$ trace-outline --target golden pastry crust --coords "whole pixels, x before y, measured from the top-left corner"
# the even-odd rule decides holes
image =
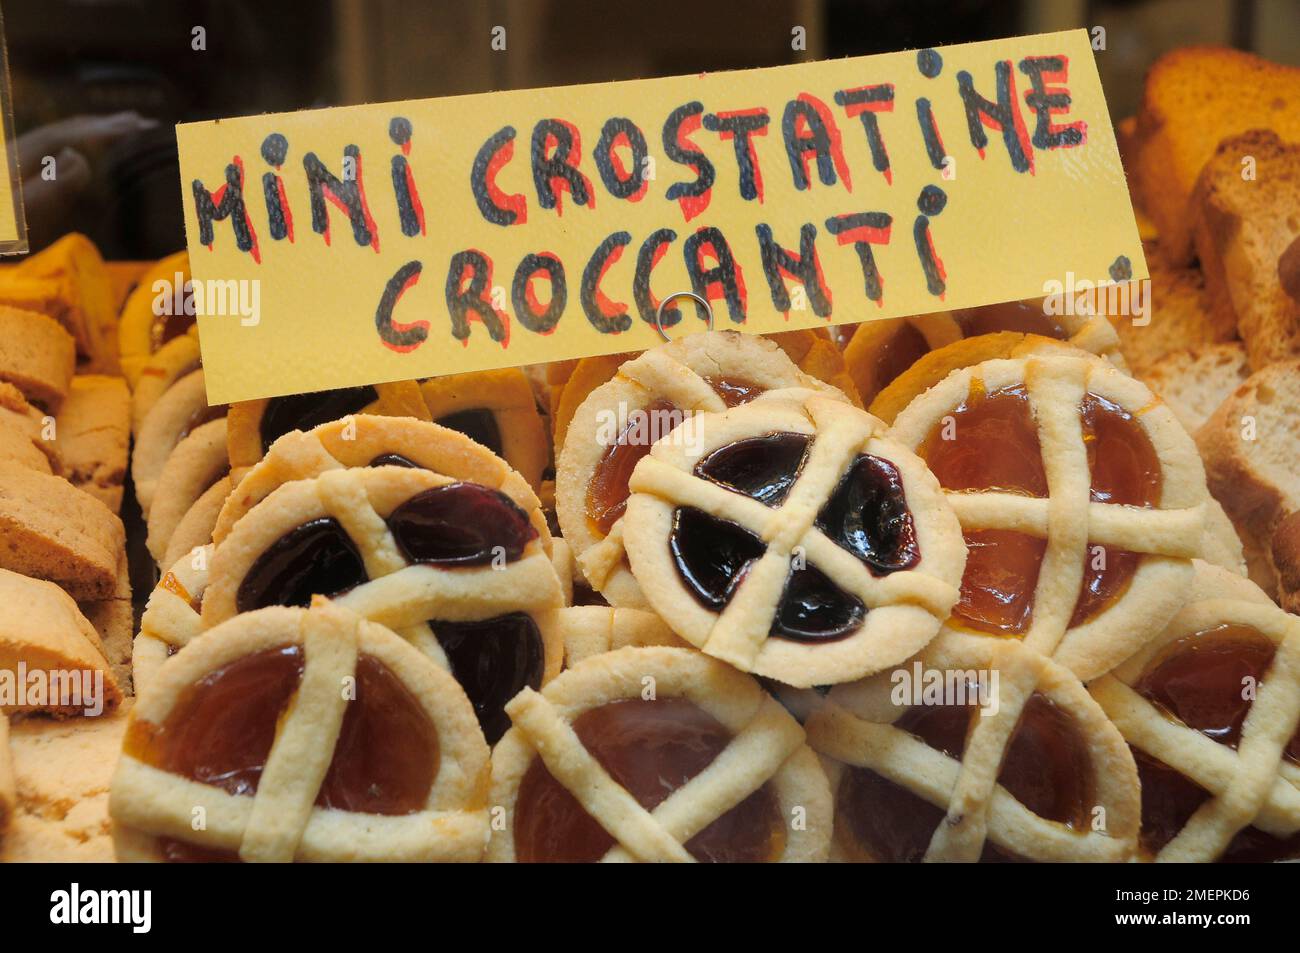
[[[1216,860],[1241,829],[1252,825],[1276,837],[1288,837],[1300,830],[1300,767],[1282,755],[1300,722],[1300,619],[1278,609],[1264,593],[1246,579],[1198,561],[1194,595],[1160,633],[1108,675],[1090,684],[1090,691],[1129,744],[1195,782],[1210,794],[1207,800],[1153,859],[1164,862],[1203,862]],[[1133,688],[1142,677],[1176,642],[1227,625],[1248,627],[1277,645],[1270,667],[1259,682],[1235,750],[1189,727],[1158,708]]]
[[[228,440],[233,482],[237,485],[248,469],[264,457],[263,439],[261,432],[262,418],[271,402],[280,398],[270,398],[236,403],[230,406]],[[409,380],[374,385],[375,399],[346,417],[364,414],[399,417],[411,417],[422,420],[429,420],[429,414],[417,382]]]
[[[930,472],[919,458],[890,437],[880,421],[843,401],[805,392],[779,392],[720,414],[698,415],[680,426],[681,439],[660,439],[633,472],[623,535],[632,570],[649,603],[683,639],[740,669],[798,687],[834,684],[861,678],[908,658],[933,638],[956,600],[966,554],[957,520]],[[878,576],[857,556],[823,533],[814,522],[860,454],[869,454],[891,463],[898,473],[920,556],[910,568]],[[767,545],[719,612],[702,605],[686,586],[669,550],[675,511],[684,505],[743,527]],[[770,506],[693,473],[697,461],[719,448],[773,432],[814,436],[798,476],[779,506]],[[840,638],[805,642],[769,636],[791,573],[791,564],[802,555],[841,591],[865,605],[861,623]]]
[[[122,756],[113,779],[110,805],[118,860],[161,860],[158,837],[173,838],[203,848],[237,852],[244,861],[474,861],[480,858],[488,833],[486,792],[489,753],[468,700],[452,677],[387,629],[320,599],[309,609],[273,607],[242,615],[197,639],[163,665],[132,713]],[[216,670],[258,652],[287,646],[300,646],[305,666],[291,705],[276,727],[276,736],[254,796],[233,795],[220,788],[172,774],[146,763],[133,740],[162,725],[187,689]],[[329,768],[348,704],[359,704],[337,688],[355,673],[362,655],[379,662],[398,682],[435,728],[439,755],[423,809],[403,815],[363,814],[313,805]],[[192,823],[194,807],[206,810],[207,826],[196,831]]]
[[[515,861],[514,820],[520,782],[535,759],[540,757],[549,771],[577,800],[618,843],[603,860],[691,861],[684,843],[763,785],[770,785],[785,820],[803,808],[806,823],[788,826],[782,853],[773,860],[789,862],[817,862],[825,860],[830,838],[831,804],[824,774],[804,742],[803,729],[752,679],[695,651],[665,647],[628,647],[590,657],[551,682],[541,693],[525,689],[507,707],[514,725],[493,751],[491,803],[505,815],[489,841],[486,859],[495,862]],[[645,699],[646,678],[654,681],[654,699],[686,699],[721,723],[733,736],[727,748],[705,769],[649,812],[609,776],[573,733],[572,722],[583,713],[625,699]]]
[[[1136,765],[1122,737],[1072,673],[1020,644],[945,632],[922,652],[917,661],[925,669],[940,672],[997,672],[996,712],[976,715],[959,761],[892,724],[909,708],[895,704],[896,672],[884,672],[866,681],[835,687],[807,721],[808,743],[823,756],[832,790],[838,797],[845,767],[865,768],[906,789],[948,814],[932,836],[924,858],[928,861],[976,862],[987,842],[1026,859],[1050,862],[1083,861],[1116,862],[1128,860],[1136,848],[1141,806]],[[1103,829],[1078,830],[1035,814],[998,783],[1004,756],[1026,704],[1037,693],[1068,716],[1086,744],[1093,775],[1094,807],[1089,811],[1090,820],[1105,819]],[[866,845],[858,844],[838,810],[832,860],[871,860]]]
[[[198,499],[227,475],[230,469],[227,453],[227,422],[224,417],[198,426],[181,440],[169,456],[159,476],[147,520],[148,533],[147,546],[155,561],[163,564],[166,552],[176,528]]]
[[[530,486],[505,461],[463,434],[429,422],[405,418],[359,414],[347,419],[324,424],[306,432],[292,432],[279,439],[262,461],[246,473],[224,505],[213,532],[213,540],[220,543],[244,514],[284,483],[315,477],[329,470],[371,466],[376,459],[395,456],[437,473],[490,487],[507,495],[526,513],[541,537],[544,549],[551,551],[552,540],[537,497]]]
[[[159,260],[141,275],[123,306],[118,326],[118,347],[121,371],[132,388],[136,387],[143,368],[149,365],[152,357],[165,343],[162,339],[168,325],[193,324],[194,316],[176,315],[156,315],[154,305],[159,293],[153,286],[159,282],[166,282],[170,290],[173,286],[179,273],[183,285],[188,285],[191,279],[188,255],[184,250]]]
[[[550,461],[550,449],[545,428],[528,377],[518,368],[505,368],[438,377],[421,382],[420,389],[433,421],[457,429],[446,419],[454,415],[482,411],[491,416],[500,445],[487,448],[498,454],[527,480],[534,489],[540,487],[543,473]]]
[[[557,461],[556,502],[558,521],[586,578],[612,605],[646,609],[646,601],[630,571],[624,555],[622,519],[614,524],[607,535],[602,535],[589,523],[587,509],[588,491],[603,456],[620,435],[611,431],[656,401],[667,400],[684,413],[725,410],[726,404],[706,378],[744,381],[769,391],[784,388],[809,388],[845,401],[842,392],[799,371],[776,344],[754,336],[728,331],[691,335],[647,352],[621,366],[614,378],[593,391],[576,411]]]
[[[539,624],[554,631],[564,645],[565,667],[570,668],[593,656],[626,647],[663,646],[692,649],[689,643],[677,636],[659,616],[652,612],[633,609],[620,609],[604,606],[571,606],[538,615]]]
[[[935,428],[977,389],[987,392],[1024,384],[1036,421],[1049,496],[1042,498],[989,490],[946,493],[965,531],[1012,530],[1048,540],[1035,590],[1032,619],[1022,641],[1029,647],[1050,656],[1086,680],[1103,674],[1161,629],[1178,608],[1192,580],[1192,559],[1203,554],[1206,494],[1204,472],[1194,445],[1172,413],[1145,386],[1098,360],[1052,355],[1039,355],[1011,360],[994,360],[956,371],[912,402],[894,423],[893,434],[909,448],[920,448]],[[1082,432],[1081,403],[1086,392],[1109,401],[1133,416],[1148,439],[1160,464],[1160,505],[1144,508],[1090,501],[1089,457]],[[1090,544],[1143,555],[1128,587],[1105,608],[1079,626],[1069,626],[1081,586],[1087,548]]]
[[[212,542],[214,529],[220,513],[232,491],[232,486],[228,476],[223,476],[199,497],[180,520],[167,543],[165,553],[159,562],[160,566],[169,566],[195,550]]]
[[[131,424],[133,433],[138,434],[148,413],[161,397],[179,380],[201,367],[201,360],[196,325],[187,333],[169,341],[151,355],[139,373],[131,396],[132,402]]]
[[[147,518],[162,473],[173,451],[185,436],[201,425],[225,414],[225,407],[209,407],[203,373],[201,369],[192,372],[181,379],[160,398],[146,416],[136,440],[131,462],[132,476],[137,498]]]

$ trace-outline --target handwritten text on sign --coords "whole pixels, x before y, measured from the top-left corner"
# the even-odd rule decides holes
[[[182,125],[177,127],[192,272],[208,286],[200,326],[210,400],[219,402],[637,349],[660,342],[653,322],[662,299],[689,289],[711,301],[716,325],[763,333],[1040,296],[1049,280],[1145,277],[1144,261],[1087,34],[1080,31],[752,71],[329,109]],[[261,280],[258,321],[212,312],[213,290]],[[702,308],[681,300],[664,312],[663,324],[673,335],[704,328]]]

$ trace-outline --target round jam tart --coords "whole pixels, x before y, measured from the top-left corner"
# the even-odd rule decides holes
[[[558,521],[590,586],[617,607],[647,608],[647,603],[625,560],[622,518],[628,496],[628,481],[638,461],[649,453],[651,444],[695,413],[724,410],[750,401],[771,390],[806,387],[844,401],[843,393],[801,372],[775,343],[730,330],[688,336],[647,352],[621,366],[614,378],[593,391],[576,411],[557,458],[556,499]]]
[[[1119,337],[1106,317],[1077,314],[1048,315],[1044,302],[1039,300],[1007,303],[879,321],[870,321],[858,325],[844,352],[847,368],[865,405],[871,407],[880,393],[930,352],[950,345],[957,341],[1002,332],[1011,332],[1054,340],[1106,358],[1121,369],[1125,367],[1119,348]]]
[[[1143,385],[1098,360],[1054,355],[1038,355],[1012,360],[995,360],[957,370],[912,402],[894,423],[893,434],[927,461],[959,518],[969,551],[959,599],[947,627],[1015,640],[1056,659],[1086,681],[1107,671],[1158,632],[1179,607],[1193,576],[1191,559],[1203,553],[1207,494],[1203,469],[1193,443],[1169,410]]]
[[[506,707],[514,725],[493,751],[491,805],[504,811],[503,824],[495,824],[486,859],[499,862],[591,862],[603,860],[736,862],[825,861],[831,829],[831,797],[822,768],[805,744],[803,729],[752,679],[693,650],[665,647],[627,647],[587,658],[555,679],[542,691],[524,690]]]
[[[548,553],[553,543],[535,492],[503,459],[460,433],[432,423],[408,418],[359,414],[349,418],[326,423],[305,432],[293,432],[283,436],[256,466],[246,472],[220,513],[212,538],[220,544],[240,518],[277,488],[287,482],[315,477],[329,470],[360,467],[401,466],[427,469],[459,480],[487,486],[506,495],[527,514]]]
[[[525,374],[517,367],[443,376],[421,382],[420,388],[431,418],[436,423],[464,434],[505,460],[535,489],[541,486],[543,473],[550,461],[550,450],[545,427],[540,416],[532,388]]]
[[[499,490],[417,468],[390,466],[328,470],[316,478],[289,482],[275,490],[239,521],[208,558],[206,583],[201,587],[201,628],[211,628],[238,614],[273,605],[304,606],[317,594],[397,632],[457,677],[474,703],[486,733],[493,741],[506,728],[503,706],[521,687],[539,687],[560,670],[564,644],[539,626],[534,614],[563,606],[563,589],[534,525],[511,498]],[[174,597],[164,579],[154,597],[172,613],[192,613],[196,586],[180,580],[190,599]],[[149,619],[141,627],[176,645],[177,640]]]
[[[1192,598],[1157,636],[1109,674],[1092,683],[1089,689],[1133,749],[1142,786],[1141,856],[1146,859],[1183,862],[1259,862],[1300,859],[1300,618],[1282,611],[1252,583],[1221,568],[1198,562]]]
[[[810,746],[822,755],[835,799],[835,828],[832,860],[888,862],[1126,861],[1136,849],[1140,804],[1137,770],[1122,737],[1075,676],[1049,659],[1018,644],[946,632],[908,664],[857,683],[835,687],[805,723]]]
[[[819,328],[774,333],[761,336],[776,343],[799,369],[810,376],[840,389],[855,405],[861,406],[852,381],[847,372],[843,355],[827,329]],[[552,411],[555,447],[563,446],[569,425],[577,409],[596,388],[612,379],[622,364],[636,357],[635,352],[597,356],[581,359],[561,380]]]
[[[158,293],[154,285],[161,280],[171,289],[179,273],[184,291],[189,292],[190,272],[187,252],[181,251],[160,260],[141,275],[123,305],[118,323],[118,350],[122,374],[134,391],[142,379],[142,372],[166,344],[186,334],[196,334],[194,316],[181,314],[161,316],[156,314],[154,303]]]
[[[218,480],[199,497],[181,519],[167,542],[162,559],[158,561],[160,566],[170,566],[194,550],[211,542],[213,530],[222,507],[232,491],[231,481],[228,475]]]
[[[417,382],[412,380],[344,388],[308,394],[298,394],[231,404],[228,436],[230,461],[236,485],[247,469],[257,463],[280,437],[295,430],[307,431],[322,424],[362,414],[430,419]]]
[[[147,547],[156,562],[162,563],[174,532],[188,511],[200,497],[229,474],[229,462],[227,452],[227,421],[222,417],[199,426],[182,439],[170,455],[159,477],[147,521],[148,532]]]
[[[474,861],[480,859],[488,833],[488,811],[482,795],[488,782],[489,754],[468,699],[452,677],[387,629],[319,599],[309,609],[273,607],[239,616],[197,638],[163,665],[132,710],[110,796],[116,854],[121,861]]]
[[[916,456],[887,436],[881,421],[848,404],[804,391],[690,419],[669,439],[660,440],[633,473],[623,536],[634,574],[652,607],[686,641],[741,669],[800,688],[859,679],[908,658],[933,638],[955,601],[965,556],[958,523],[933,477]]]
[[[131,462],[132,478],[143,514],[148,517],[159,479],[174,449],[190,434],[204,424],[227,415],[225,406],[208,407],[204,376],[201,369],[189,373],[163,394],[145,417],[135,441]]]

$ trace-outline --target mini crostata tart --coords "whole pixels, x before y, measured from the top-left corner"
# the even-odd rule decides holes
[[[834,688],[806,723],[809,744],[822,755],[836,803],[833,860],[886,862],[1125,861],[1136,849],[1140,807],[1137,771],[1123,739],[1076,677],[1061,666],[1019,644],[945,632],[910,663],[863,681]]]
[[[1141,853],[1144,859],[1180,862],[1261,862],[1300,858],[1300,625],[1300,618],[1283,612],[1254,584],[1221,568],[1198,562],[1193,596],[1158,636],[1110,673],[1090,685],[1090,691],[1132,747],[1142,785]]]
[[[1085,681],[1108,671],[1162,629],[1178,608],[1193,578],[1192,559],[1203,552],[1207,493],[1203,468],[1192,442],[1168,408],[1140,383],[1100,361],[1066,356],[1038,355],[1012,360],[996,360],[955,371],[908,406],[893,424],[894,436],[925,459],[958,516],[969,550],[960,598],[946,627],[1023,641],[1028,647],[1056,659]]]
[[[858,326],[845,350],[845,362],[865,405],[870,407],[879,393],[929,352],[962,339],[1008,331],[1051,339],[1103,357],[1122,369],[1125,365],[1119,351],[1119,338],[1110,322],[1103,315],[1067,314],[1048,315],[1043,300],[1000,303],[982,307],[863,323]]]
[[[161,396],[147,414],[136,438],[131,461],[132,476],[138,501],[145,516],[149,515],[153,497],[164,469],[174,449],[189,435],[204,424],[226,416],[226,406],[209,406],[202,369],[192,372],[181,379]]]
[[[169,566],[194,550],[210,543],[217,518],[232,490],[231,481],[227,475],[218,480],[199,497],[180,520],[167,543],[163,557],[159,562],[159,566]]]
[[[416,381],[399,381],[241,402],[231,405],[229,417],[228,445],[233,481],[237,484],[248,468],[256,464],[281,436],[295,430],[309,430],[321,424],[362,413],[429,420],[429,415]]]
[[[132,394],[132,432],[138,434],[147,414],[167,390],[180,379],[201,367],[201,358],[196,326],[191,326],[189,331],[169,341],[154,353],[140,372]]]
[[[224,417],[200,425],[184,437],[169,456],[158,478],[147,520],[147,547],[156,562],[162,563],[174,532],[189,510],[202,495],[228,476],[230,468],[227,452],[227,422]]]
[[[116,854],[120,861],[336,862],[341,861],[477,861],[489,832],[485,792],[490,757],[467,697],[451,676],[390,631],[320,599],[310,609],[274,607],[239,616],[204,634],[167,662],[132,710],[109,797]]]
[[[955,602],[965,557],[959,526],[938,485],[921,460],[890,437],[880,421],[842,401],[803,391],[775,396],[719,414],[698,414],[654,446],[632,474],[624,534],[633,573],[654,610],[685,640],[737,668],[801,688],[855,680],[905,660],[933,638]]]
[[[307,605],[315,594],[333,597],[337,604],[394,630],[458,676],[472,700],[491,741],[506,729],[502,706],[523,686],[539,686],[559,671],[564,647],[539,627],[532,614],[564,605],[561,584],[529,515],[501,491],[419,468],[385,466],[327,471],[315,479],[290,482],[275,490],[236,524],[211,555],[201,609],[202,628],[211,628],[236,615],[272,605]]]
[[[239,519],[281,485],[295,480],[310,479],[330,470],[391,465],[425,469],[464,481],[480,484],[503,493],[527,514],[548,553],[552,548],[552,540],[536,494],[526,481],[498,456],[462,434],[434,423],[408,418],[360,414],[323,424],[305,432],[292,431],[279,438],[259,463],[245,474],[219,514],[212,538],[219,544]]]
[[[158,314],[155,304],[160,295],[154,284],[166,282],[165,297],[174,300],[173,290],[179,273],[182,292],[182,305],[191,297],[189,260],[187,252],[181,251],[158,261],[140,276],[134,288],[124,303],[118,325],[118,346],[121,371],[133,389],[138,385],[142,370],[159,350],[171,341],[190,332],[196,321],[194,314],[184,314],[185,308],[168,308],[172,313]]]
[[[422,381],[420,387],[431,418],[434,422],[466,435],[508,462],[535,490],[541,486],[543,472],[550,462],[550,446],[528,377],[518,368],[506,368],[445,376]]]
[[[694,413],[722,410],[745,403],[773,390],[805,387],[845,400],[843,393],[799,371],[776,343],[729,330],[688,336],[647,352],[621,366],[614,378],[593,391],[576,411],[557,459],[556,504],[559,524],[589,584],[614,606],[647,608],[646,602],[625,560],[622,518],[628,496],[628,480],[638,461],[649,453],[651,444]]]
[[[831,801],[824,773],[805,743],[803,729],[754,680],[693,650],[665,647],[628,647],[589,657],[551,682],[543,691],[524,690],[506,707],[514,725],[494,750],[492,768],[493,831],[485,859],[497,862],[691,861],[716,862],[824,861],[830,844]]]

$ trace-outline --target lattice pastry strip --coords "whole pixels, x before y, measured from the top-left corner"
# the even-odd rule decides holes
[[[419,467],[497,490],[511,498],[526,513],[542,539],[543,547],[550,553],[552,540],[537,497],[530,485],[501,458],[463,434],[449,428],[413,418],[355,414],[305,431],[292,431],[279,438],[261,460],[248,471],[223,506],[213,532],[213,542],[220,543],[239,519],[283,483],[316,477],[328,470],[373,466],[386,463]]]
[[[811,861],[824,859],[829,836],[830,804],[825,778],[803,741],[802,728],[753,680],[688,648],[626,647],[586,658],[539,692],[523,691],[507,706],[515,726],[494,750],[492,803],[505,809],[507,824],[493,833],[488,860],[538,859],[523,832],[543,824],[531,815],[543,809],[525,793],[535,787],[534,772],[541,771],[576,799],[575,808],[594,820],[611,840],[596,856],[606,861],[693,861],[692,849],[707,850],[692,840],[756,798],[767,798],[770,812],[758,816],[774,829],[764,846],[777,845],[772,856],[748,859]],[[590,750],[580,735],[586,718],[640,703],[652,711],[666,705],[681,720],[683,703],[728,738],[702,769],[662,796],[648,809],[641,804],[645,792],[625,788],[604,765],[612,756],[608,750]],[[660,743],[638,746],[632,758],[663,759],[674,741],[659,736]],[[654,760],[652,771],[659,789],[676,766]],[[689,745],[700,745],[700,735],[691,733]],[[608,728],[592,737],[609,737]],[[747,828],[745,836],[764,834]]]
[[[788,388],[808,389],[842,400],[848,399],[837,389],[799,370],[774,342],[731,331],[692,335],[646,352],[620,366],[614,378],[594,390],[578,408],[566,430],[563,446],[557,448],[556,508],[559,521],[587,580],[614,605],[638,608],[649,607],[626,563],[621,511],[622,497],[616,478],[607,478],[607,471],[617,470],[616,456],[646,453],[650,441],[623,435],[623,428],[649,427],[660,437],[683,416],[725,410],[728,406]],[[610,498],[599,500],[600,513],[592,513],[593,501],[604,494]]]
[[[480,793],[486,780],[488,753],[466,696],[452,678],[391,632],[320,599],[309,609],[274,607],[244,614],[203,635],[165,665],[134,707],[112,789],[110,806],[118,855],[121,860],[164,859],[176,851],[226,852],[247,861],[478,860],[487,836],[488,816]],[[252,794],[224,773],[212,784],[178,771],[202,773],[223,739],[213,738],[189,751],[185,742],[207,726],[193,723],[204,697],[240,666],[266,664],[265,659],[300,658],[299,678],[289,688]],[[350,705],[369,706],[386,678],[400,685],[402,721],[381,727],[386,734],[415,731],[422,722],[431,734],[400,739],[416,767],[411,777],[355,778],[357,751],[338,749]],[[379,697],[366,718],[391,717],[392,702]],[[360,675],[361,658],[382,675],[372,682]],[[267,700],[243,693],[240,700],[255,710]],[[364,814],[346,806],[354,801],[378,809]],[[268,692],[275,680],[263,677],[254,691]],[[382,757],[371,749],[366,759]]]
[[[1041,861],[1122,861],[1135,850],[1141,803],[1136,770],[1122,738],[1071,672],[1021,645],[946,631],[926,648],[911,666],[832,690],[807,721],[809,744],[823,756],[837,801],[837,825],[832,859],[902,860],[975,861],[990,849],[1013,857]],[[1079,780],[1076,763],[1025,766],[1058,782],[1078,784],[1072,794],[1080,803],[1056,805],[1075,816],[1059,819],[1042,816],[1012,793],[1026,778],[1004,779],[1008,756],[1021,731],[1028,729],[1033,737],[1054,739],[1087,761],[1085,779]],[[894,695],[899,685],[933,672],[950,686],[962,682],[965,698],[943,698],[945,709],[934,712],[956,716],[957,729],[934,729],[931,710],[907,693],[902,705]],[[869,811],[884,818],[878,824],[918,824],[914,856],[881,856],[875,851],[897,849],[897,830],[884,845],[860,842],[853,811]],[[904,801],[892,806],[886,801],[903,797],[873,783],[857,788],[875,792],[870,803],[854,799],[857,768],[936,808],[933,829],[920,829],[922,813]],[[975,680],[983,678],[984,697],[977,697]],[[940,741],[957,744],[957,751],[944,750]],[[965,721],[971,722],[963,740],[959,734]],[[1038,753],[1049,752],[1040,740]]]
[[[1273,845],[1289,857],[1300,854],[1300,769],[1295,752],[1300,720],[1300,619],[1279,610],[1259,588],[1226,570],[1198,561],[1194,590],[1199,597],[1184,607],[1158,636],[1110,674],[1094,682],[1089,689],[1132,746],[1202,789],[1204,800],[1176,831],[1161,831],[1160,818],[1145,819],[1144,845],[1157,861],[1210,861],[1233,849],[1237,835],[1249,826],[1290,844]],[[1165,689],[1165,672],[1177,672],[1179,695]],[[1246,684],[1228,684],[1223,673],[1245,673]],[[1188,724],[1179,717],[1213,719],[1208,724]],[[1154,775],[1143,783],[1158,784],[1162,780]],[[1239,727],[1219,723],[1239,718]],[[1199,730],[1214,731],[1220,742]],[[1248,701],[1244,719],[1238,711]],[[1189,700],[1195,707],[1179,707]]]
[[[768,396],[764,401],[688,420],[672,438],[659,441],[633,473],[625,527],[631,564],[643,592],[672,628],[689,642],[739,668],[801,687],[854,680],[909,657],[931,638],[955,601],[964,553],[956,521],[921,462],[889,438],[878,420],[845,403],[806,393]],[[700,513],[743,529],[764,546],[762,553],[735,572],[725,603],[719,608],[706,604],[685,583],[671,547],[687,545],[677,533],[681,512]],[[862,606],[855,622],[840,637],[799,641],[772,634],[791,593],[789,580],[811,566],[844,598]],[[716,456],[768,440],[807,443],[806,454],[792,472],[779,475],[790,482],[782,498],[764,501],[709,475]],[[895,525],[906,524],[908,560],[878,571],[865,557],[817,523],[843,494],[856,501],[847,509],[858,539],[877,531],[869,524],[887,510]],[[856,497],[859,467],[870,464],[886,475],[888,497]]]
[[[948,624],[949,628],[1019,635],[1028,647],[1051,656],[1087,680],[1109,670],[1154,634],[1177,609],[1192,576],[1190,560],[1203,552],[1206,494],[1203,469],[1194,446],[1168,409],[1143,386],[1103,362],[1061,354],[1042,354],[1011,360],[994,360],[956,371],[912,402],[897,418],[892,432],[924,457],[935,472],[973,547],[960,607]],[[970,606],[980,598],[981,576],[1012,573],[1002,548],[981,559],[982,534],[1010,531],[1043,542],[1035,578],[1022,577],[1019,592],[999,592],[1003,605],[1029,606],[1020,619],[972,622]]]

